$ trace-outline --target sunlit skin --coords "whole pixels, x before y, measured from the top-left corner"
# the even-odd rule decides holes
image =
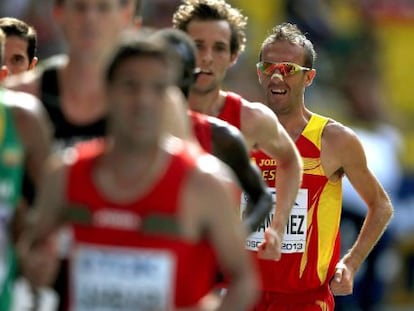
[[[10,74],[17,74],[34,68],[37,62],[37,57],[34,57],[30,63],[27,51],[28,45],[27,41],[18,37],[18,36],[11,35],[7,37],[5,42],[4,57],[4,62]]]
[[[193,20],[188,24],[186,32],[192,37],[196,44],[197,50],[197,66],[203,71],[198,77],[196,83],[193,87],[192,91],[198,93],[208,93],[214,91],[218,91],[228,69],[235,61],[238,55],[231,54],[230,49],[231,28],[226,20],[214,21],[207,21]]]
[[[283,118],[283,114],[291,114],[301,109],[304,102],[304,96],[305,88],[311,84],[316,72],[314,69],[310,71],[302,71],[290,76],[283,77],[276,70],[272,76],[264,75],[258,72],[260,82],[266,94],[266,104],[277,114],[279,118]],[[290,43],[286,41],[277,41],[264,47],[262,53],[262,61],[275,63],[282,62],[292,62],[304,66],[304,51],[302,47]]]

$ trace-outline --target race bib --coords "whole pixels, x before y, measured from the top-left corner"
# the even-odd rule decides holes
[[[175,283],[175,263],[174,258],[169,252],[146,249],[131,249],[82,245],[76,249],[73,257],[71,271],[72,280],[71,287],[72,297],[71,310],[76,311],[127,311],[170,310],[173,304]]]
[[[287,223],[284,234],[284,238],[282,242],[282,253],[303,253],[306,245],[307,229],[307,213],[308,193],[308,189],[300,189],[299,191]],[[246,240],[246,249],[256,251],[258,250],[258,246],[264,241],[264,233],[267,228],[270,227],[275,211],[274,207],[262,223],[255,232],[251,233]],[[247,205],[246,195],[243,192],[241,202],[241,217],[244,218],[243,215]],[[272,199],[274,206],[276,201],[276,193],[274,188],[268,188],[268,190],[272,195]]]

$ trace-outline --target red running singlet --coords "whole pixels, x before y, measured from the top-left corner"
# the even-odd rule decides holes
[[[227,92],[226,98],[223,106],[217,118],[226,121],[240,130],[241,128],[241,116],[242,98],[241,96],[235,93],[231,92]]]
[[[216,258],[212,248],[206,240],[194,242],[184,240],[176,234],[178,203],[184,181],[196,164],[184,147],[179,149],[172,155],[170,163],[163,176],[144,195],[129,203],[121,204],[113,202],[97,189],[92,179],[92,171],[97,159],[103,152],[106,145],[102,142],[91,142],[78,147],[78,158],[69,170],[67,193],[69,217],[72,221],[74,241],[70,257],[70,283],[69,289],[70,301],[69,310],[107,310],[169,310],[170,306],[181,307],[192,306],[212,288],[217,266]]]
[[[314,302],[330,305],[333,300],[327,286],[334,274],[335,266],[339,259],[339,229],[342,195],[342,181],[333,182],[329,181],[325,174],[321,165],[321,142],[322,132],[329,119],[313,114],[307,125],[295,143],[301,155],[304,165],[303,181],[288,221],[282,246],[282,258],[278,261],[262,260],[257,258],[257,245],[264,240],[263,232],[270,225],[274,211],[270,213],[259,229],[247,238],[246,245],[258,263],[262,281],[262,289],[267,300],[276,296],[281,307],[285,301],[290,304],[299,303],[296,297],[309,297],[304,293],[315,293],[314,297],[326,297],[325,301]],[[262,175],[275,198],[275,178],[277,171],[276,162],[261,151],[252,153],[252,157],[261,170]]]
[[[205,152],[212,154],[212,132],[211,125],[208,119],[208,116],[194,111],[188,110],[188,114],[190,118],[192,125],[194,133],[199,143]]]

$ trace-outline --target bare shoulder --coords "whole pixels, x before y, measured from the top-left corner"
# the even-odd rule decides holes
[[[186,100],[183,94],[178,87],[174,86],[170,86],[167,91],[166,96],[166,100],[173,102],[177,102],[181,103],[185,108],[186,104]]]
[[[42,126],[48,126],[49,121],[48,120],[46,113],[42,104],[38,98],[28,93],[24,92],[16,91],[5,89],[4,94],[2,100],[6,106],[10,107],[17,121],[25,123],[28,122],[38,122],[42,123]]]
[[[200,239],[202,235],[209,231],[212,227],[216,227],[220,221],[229,217],[228,215],[234,213],[237,207],[234,188],[236,184],[233,175],[226,165],[216,158],[208,154],[198,155],[195,168],[191,172],[186,180],[185,191],[183,191],[181,199],[182,205],[181,211],[182,215],[183,228],[185,228],[186,234],[196,240]]]
[[[197,157],[197,161],[195,169],[193,170],[189,179],[188,187],[191,197],[195,198],[200,206],[205,207],[210,206],[210,210],[214,208],[211,205],[219,206],[224,201],[228,204],[232,197],[236,179],[229,167],[217,158],[209,154],[202,154]]]
[[[243,113],[250,117],[254,117],[264,119],[268,118],[273,120],[277,118],[274,112],[264,104],[259,102],[251,102],[243,98],[242,99],[242,109]]]
[[[263,147],[271,141],[277,141],[279,136],[280,128],[278,119],[275,113],[265,105],[259,102],[250,102],[246,100],[243,100],[241,119],[241,131],[246,139],[247,143],[249,149],[259,145]]]
[[[335,147],[347,147],[351,146],[358,141],[358,137],[352,129],[337,121],[330,119],[324,129],[322,137],[324,145]]]
[[[197,159],[196,172],[194,175],[195,180],[210,186],[213,187],[223,185],[223,183],[233,182],[235,179],[233,174],[226,164],[225,164],[216,157],[209,154],[201,154]]]
[[[213,187],[219,186],[226,182],[236,180],[230,168],[224,163],[216,157],[206,152],[201,152],[197,146],[195,149],[193,142],[184,140],[173,136],[165,136],[162,142],[162,147],[166,153],[171,155],[178,154],[182,152],[187,153],[191,158],[192,163],[187,185],[191,190],[191,191],[199,193],[205,192],[209,194],[209,190]]]
[[[347,169],[347,168],[356,163],[360,164],[365,162],[365,160],[363,148],[356,134],[348,127],[334,120],[330,120],[323,131],[322,138],[321,155],[322,165],[325,171],[326,175],[334,180],[343,175]]]

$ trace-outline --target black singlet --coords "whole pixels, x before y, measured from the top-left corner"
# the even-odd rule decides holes
[[[58,72],[56,67],[46,68],[43,73],[41,81],[41,94],[40,98],[49,116],[54,127],[54,139],[65,146],[69,146],[78,141],[79,141],[102,136],[105,134],[106,122],[106,118],[101,118],[89,124],[83,125],[76,125],[67,120],[62,111],[61,105],[59,84],[58,77]]]

